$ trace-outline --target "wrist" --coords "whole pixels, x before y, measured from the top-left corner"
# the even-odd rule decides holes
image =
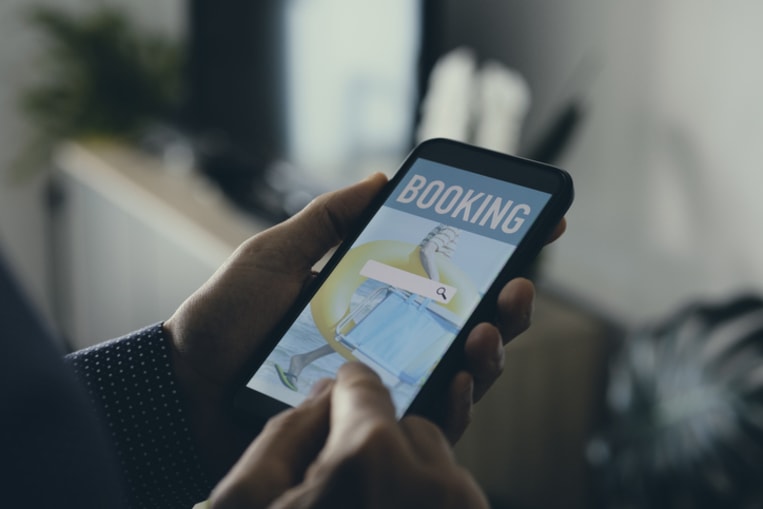
[[[216,480],[225,475],[256,435],[255,431],[245,428],[235,417],[230,399],[227,393],[227,388],[213,381],[208,380],[195,366],[178,346],[179,342],[172,323],[168,321],[162,324],[165,338],[169,346],[171,366],[177,382],[181,400],[186,409],[190,424],[190,428],[206,470]]]

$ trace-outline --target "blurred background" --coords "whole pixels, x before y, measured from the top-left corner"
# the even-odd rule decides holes
[[[763,237],[755,230],[763,211],[763,142],[763,67],[760,62],[762,4],[757,2],[556,0],[532,2],[481,0],[280,0],[206,2],[202,0],[37,2],[5,0],[0,5],[0,251],[46,322],[67,348],[80,348],[164,318],[214,270],[241,240],[296,211],[313,196],[378,170],[391,173],[419,137],[446,135],[558,164],[572,173],[577,193],[565,236],[544,252],[535,274],[540,292],[533,330],[510,347],[505,378],[476,411],[474,425],[457,451],[500,507],[591,507],[598,487],[591,463],[590,437],[604,419],[611,360],[628,334],[698,301],[722,302],[763,286]]]

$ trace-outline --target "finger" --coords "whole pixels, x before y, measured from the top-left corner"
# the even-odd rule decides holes
[[[442,500],[448,500],[455,507],[486,507],[484,498],[469,476],[455,467],[449,445],[442,434],[430,423],[421,418],[411,417],[405,419],[398,425],[389,393],[370,369],[358,363],[348,363],[339,370],[332,397],[332,430],[325,449],[307,473],[305,481],[289,490],[272,505],[271,509],[318,507],[409,507],[428,505],[442,507]],[[330,449],[340,452],[337,458],[324,453]]]
[[[552,233],[547,240],[546,243],[549,244],[553,242],[563,235],[566,230],[567,225],[566,218],[562,218],[560,222],[557,225]]]
[[[338,371],[332,394],[331,405],[330,432],[326,444],[312,470],[318,472],[326,465],[329,469],[335,464],[340,463],[348,457],[361,455],[360,460],[373,459],[378,452],[374,449],[385,442],[391,445],[395,442],[399,443],[402,439],[397,424],[395,409],[388,391],[374,371],[359,362],[351,362],[343,365]]]
[[[314,460],[324,443],[327,435],[330,411],[331,383],[322,382],[314,393],[298,407],[282,413],[270,420],[261,433],[231,470],[215,488],[210,497],[211,506],[217,509],[224,509],[242,507],[266,507],[283,492],[301,481],[310,463]]]
[[[327,448],[332,447],[332,440],[351,446],[351,437],[365,438],[364,435],[370,428],[393,425],[397,422],[395,411],[389,392],[375,372],[363,364],[353,361],[342,366],[338,372],[332,396],[331,417],[331,433],[328,441]]]
[[[414,416],[410,416],[400,420],[400,427],[407,441],[410,448],[418,458],[422,462],[426,465],[442,465],[453,460],[453,455],[450,444],[439,428],[430,421],[420,417]]]
[[[473,379],[473,388],[472,401],[478,402],[482,397],[503,372],[505,358],[505,354],[502,336],[497,328],[491,324],[483,323],[475,327],[468,336],[465,346],[466,366]]]
[[[398,451],[405,438],[397,424],[394,407],[388,391],[382,384],[378,376],[369,367],[357,362],[343,364],[338,373],[333,387],[331,402],[330,433],[325,446],[308,471],[303,482],[287,491],[272,507],[282,508],[323,506],[332,507],[346,507],[353,498],[357,506],[363,506],[363,497],[370,494],[362,492],[363,484],[357,481],[362,478],[377,479],[384,477],[385,461]]]
[[[504,364],[505,354],[503,346],[530,327],[535,292],[534,286],[529,280],[522,278],[516,278],[508,283],[501,291],[498,298],[498,308],[497,327],[486,323],[480,324],[472,330],[467,339],[465,346],[466,365],[474,380],[473,402],[479,401],[502,373]]]
[[[522,278],[516,278],[503,287],[498,297],[498,303],[497,324],[502,337],[503,345],[507,343],[530,327],[535,295],[534,285],[529,280]]]
[[[295,216],[264,233],[262,240],[272,245],[289,247],[279,251],[291,255],[289,260],[284,261],[297,270],[309,269],[330,249],[339,243],[345,236],[355,222],[387,182],[387,177],[379,172],[351,186],[319,196]]]
[[[451,384],[448,396],[448,407],[443,424],[443,431],[448,440],[451,444],[455,444],[461,437],[467,428],[471,421],[473,404],[474,381],[472,375],[465,370],[456,374]]]

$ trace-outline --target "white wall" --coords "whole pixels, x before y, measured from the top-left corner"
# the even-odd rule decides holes
[[[570,233],[554,254],[549,273],[558,281],[633,322],[658,316],[694,298],[719,298],[748,289],[763,291],[763,240],[758,232],[763,210],[761,191],[763,187],[763,66],[758,55],[763,39],[757,21],[763,18],[763,3],[741,0],[720,3],[707,1],[653,0],[614,7],[593,25],[607,26],[607,34],[599,48],[605,66],[592,91],[592,118],[577,146],[565,162],[576,178],[579,198],[570,215]]]
[[[748,289],[763,291],[763,237],[757,233],[763,212],[761,193],[763,174],[763,68],[759,55],[763,40],[758,20],[763,19],[763,3],[752,0],[733,0],[723,3],[706,0],[592,0],[525,2],[515,0],[451,0],[450,30],[454,37],[473,44],[484,57],[497,57],[521,70],[532,88],[534,103],[526,128],[530,140],[553,112],[568,97],[583,89],[589,110],[585,125],[561,164],[570,170],[576,182],[577,199],[569,216],[569,233],[547,254],[546,272],[554,283],[634,324],[660,316],[697,297],[719,298]]]
[[[17,98],[21,87],[33,80],[43,79],[33,63],[41,48],[40,37],[29,28],[24,21],[24,12],[32,2],[28,0],[3,0],[0,4],[0,248],[27,289],[31,297],[41,308],[44,315],[51,316],[50,289],[47,258],[50,245],[46,236],[46,217],[43,203],[45,183],[44,173],[30,180],[16,184],[9,182],[8,169],[20,146],[26,141],[29,129],[17,108]],[[182,34],[184,1],[180,0],[164,0],[157,2],[149,0],[110,0],[112,4],[124,5],[142,25],[173,34]],[[96,1],[80,0],[60,0],[48,3],[74,9],[86,9],[100,3]]]

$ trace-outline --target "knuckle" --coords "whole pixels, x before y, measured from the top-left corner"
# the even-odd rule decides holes
[[[466,508],[473,509],[487,507],[484,503],[484,499],[481,491],[471,475],[466,469],[455,464],[451,464],[451,468],[435,474],[422,484],[427,485],[428,500],[438,500],[437,505],[443,509],[462,509]]]
[[[416,428],[423,432],[428,434],[435,435],[441,433],[440,428],[431,421],[423,417],[415,415],[411,415],[406,417],[400,422],[404,425],[411,428]]]
[[[376,374],[372,376],[364,374],[361,376],[355,376],[344,378],[342,381],[342,385],[350,392],[358,394],[362,394],[367,393],[388,396],[388,391],[381,383]]]
[[[211,493],[208,500],[210,509],[238,509],[244,507],[255,507],[261,504],[262,501],[259,492],[253,484],[247,483],[244,479],[240,478],[233,481],[220,483]]]
[[[464,467],[458,467],[455,480],[452,485],[457,491],[451,499],[451,507],[458,508],[487,509],[489,506],[483,493],[470,473]]]
[[[393,427],[384,422],[371,422],[365,426],[359,433],[359,437],[356,449],[356,453],[359,458],[365,461],[377,461],[380,456],[390,454],[398,445],[398,438]]]
[[[289,487],[294,485],[295,480],[292,467],[282,458],[275,455],[260,460],[255,470],[240,469],[235,466],[231,472],[214,488],[209,498],[209,507],[213,509],[238,509],[246,507],[264,507],[279,494]]]
[[[340,459],[341,463],[349,469],[355,470],[355,474],[363,477],[375,474],[382,470],[389,464],[390,458],[398,456],[400,445],[398,438],[390,426],[380,423],[369,423],[357,429],[353,437],[349,437],[348,447]]]
[[[263,429],[263,435],[278,434],[282,429],[287,429],[293,423],[297,421],[297,413],[293,410],[289,410],[276,415],[269,419],[266,423]]]

